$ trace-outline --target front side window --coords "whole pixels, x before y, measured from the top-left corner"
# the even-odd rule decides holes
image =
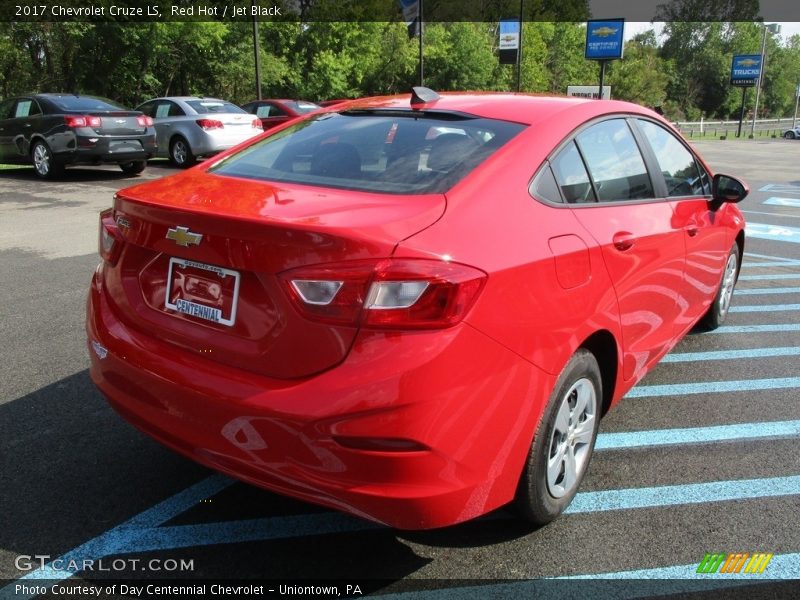
[[[653,187],[643,159],[629,126],[624,119],[612,119],[592,125],[577,136],[577,143],[584,158],[598,196],[598,200],[602,202],[646,199],[655,198]]]
[[[668,197],[693,196],[704,196],[704,182],[693,155],[674,135],[652,122],[641,119],[637,121],[640,128],[645,135],[656,157],[660,170],[664,177],[667,187],[667,193]]]
[[[263,139],[217,163],[209,171],[217,174],[280,182],[287,182],[376,192],[417,194],[443,192],[453,186],[504,144],[523,129],[523,125],[498,120],[419,113],[407,110],[387,111],[375,110],[325,114],[310,118]]]

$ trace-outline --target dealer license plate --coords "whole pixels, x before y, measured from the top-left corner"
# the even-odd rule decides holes
[[[233,326],[236,318],[240,280],[240,272],[195,261],[172,257],[169,263],[166,289],[165,308],[196,318],[227,326]]]

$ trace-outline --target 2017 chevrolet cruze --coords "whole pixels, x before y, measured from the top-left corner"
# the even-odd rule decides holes
[[[87,326],[93,380],[120,414],[154,438],[192,459],[244,481],[401,528],[433,528],[467,520],[511,502],[533,523],[548,523],[569,505],[588,466],[601,417],[698,322],[712,329],[726,317],[744,246],[744,220],[736,205],[748,188],[733,177],[715,174],[661,117],[649,110],[623,102],[497,94],[442,94],[416,87],[413,95],[355,101],[337,112],[317,113],[186,173],[122,190],[100,220],[100,263],[90,286]]]

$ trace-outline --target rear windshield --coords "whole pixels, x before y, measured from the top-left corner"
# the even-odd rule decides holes
[[[124,107],[109,99],[86,96],[48,96],[47,99],[63,110],[68,111],[92,111],[125,110]]]
[[[314,103],[306,101],[286,101],[285,104],[299,114],[304,114],[321,108],[320,106]]]
[[[231,103],[217,100],[189,100],[185,102],[199,114],[220,113],[246,113],[245,110]]]
[[[392,111],[353,112],[327,114],[309,118],[264,139],[224,159],[210,169],[214,173],[244,178],[305,184],[356,190],[404,194],[439,193],[448,190],[525,127],[519,124],[482,118],[460,118],[449,115]]]

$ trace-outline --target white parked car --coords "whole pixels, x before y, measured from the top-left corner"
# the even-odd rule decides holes
[[[263,133],[261,121],[234,104],[220,99],[191,96],[155,98],[144,103],[135,109],[153,118],[157,134],[158,150],[156,156],[168,157],[174,165],[183,168],[193,165],[198,157],[213,155]]]
[[[800,127],[795,127],[785,131],[782,136],[787,139],[800,139]]]

